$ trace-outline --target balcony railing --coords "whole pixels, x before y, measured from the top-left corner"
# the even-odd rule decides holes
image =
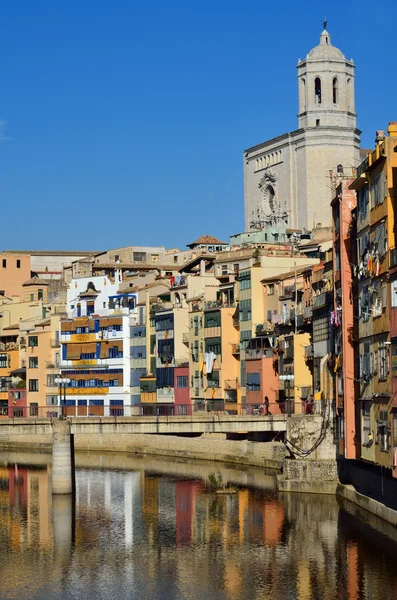
[[[224,389],[227,390],[236,390],[237,388],[237,379],[229,379],[224,381]]]
[[[58,365],[54,362],[50,361],[46,361],[46,368],[49,369],[59,369],[59,365]]]
[[[59,348],[60,346],[60,341],[59,337],[54,337],[56,338],[51,338],[50,343],[51,348]]]
[[[232,344],[232,354],[235,355],[239,355],[240,353],[240,345],[238,344]]]
[[[313,310],[312,306],[307,306],[305,307],[304,308],[304,319],[311,319],[313,314]]]
[[[324,292],[316,296],[313,296],[313,307],[314,309],[333,304],[333,296],[332,292]]]
[[[283,311],[278,317],[278,323],[281,324],[289,324],[291,319],[290,310],[286,309],[288,310]]]

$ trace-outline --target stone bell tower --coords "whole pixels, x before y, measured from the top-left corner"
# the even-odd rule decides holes
[[[299,98],[299,107],[298,124],[299,128],[316,127],[339,127],[355,129],[356,125],[354,90],[354,72],[355,66],[353,60],[347,60],[341,51],[331,44],[330,34],[324,29],[320,36],[320,44],[311,50],[304,60],[298,62]]]

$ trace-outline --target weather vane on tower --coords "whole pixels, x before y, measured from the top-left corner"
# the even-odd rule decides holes
[[[327,19],[325,16],[324,18],[323,25],[325,31],[327,27]]]

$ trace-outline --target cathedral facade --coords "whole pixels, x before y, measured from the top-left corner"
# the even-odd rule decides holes
[[[298,129],[252,147],[244,152],[244,176],[245,230],[267,226],[284,224],[292,228],[303,228],[312,229],[314,225],[331,226],[331,202],[330,170],[335,173],[358,166],[360,162],[360,132],[356,127],[354,83],[354,61],[346,59],[339,49],[332,45],[329,33],[324,29],[320,36],[320,44],[311,50],[304,60],[297,61],[299,102]]]

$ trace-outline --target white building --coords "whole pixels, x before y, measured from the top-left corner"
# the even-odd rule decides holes
[[[332,45],[329,33],[324,29],[320,37],[320,44],[311,50],[305,59],[298,61],[299,110],[298,119],[298,129],[261,143],[246,150],[244,156],[245,230],[284,223],[293,228],[311,228],[316,224],[331,226],[331,209],[330,170],[334,173],[348,171],[360,163],[360,132],[356,127],[354,84],[354,61],[346,59],[339,49]]]

